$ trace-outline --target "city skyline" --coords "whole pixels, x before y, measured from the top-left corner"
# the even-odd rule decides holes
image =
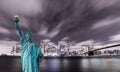
[[[98,54],[102,55],[106,55],[105,53],[107,53],[107,55],[110,55],[109,53],[113,54],[114,55],[119,55],[119,53],[118,53],[120,49],[118,48],[120,47],[119,43],[110,44],[102,46],[100,45],[86,45],[88,44],[82,45],[73,45],[68,43],[64,41],[58,42],[58,44],[56,44],[52,42],[49,41],[51,40],[43,40],[39,45],[43,54],[45,55],[43,56],[88,56],[88,53],[87,52],[95,50],[100,49],[101,49],[101,50],[95,51],[94,51],[94,55],[100,55]],[[22,49],[19,43],[20,42],[0,42],[0,55],[20,56],[21,55],[21,51]],[[105,49],[102,50],[102,48],[107,48]],[[85,53],[87,54],[84,54]]]

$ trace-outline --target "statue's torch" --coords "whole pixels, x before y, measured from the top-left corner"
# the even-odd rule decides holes
[[[19,22],[19,17],[20,16],[16,15],[14,17],[14,22]]]

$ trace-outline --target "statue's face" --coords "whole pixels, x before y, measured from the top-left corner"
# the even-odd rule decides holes
[[[32,41],[32,34],[29,32],[28,31],[25,35],[26,40],[28,41]]]

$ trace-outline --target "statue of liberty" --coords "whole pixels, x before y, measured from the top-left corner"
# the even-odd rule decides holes
[[[33,40],[33,34],[32,36],[31,32],[26,32],[23,36],[23,34],[19,26],[19,18],[16,14],[16,16],[14,16],[14,24],[19,37],[21,46],[22,46],[21,60],[22,66],[22,72],[40,72],[39,65],[39,63],[41,63],[43,59],[43,55],[39,47],[40,46],[37,46]]]

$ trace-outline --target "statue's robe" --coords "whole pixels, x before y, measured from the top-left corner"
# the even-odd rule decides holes
[[[20,44],[21,42],[22,50],[21,60],[22,62],[22,71],[25,72],[40,72],[39,67],[39,63],[41,63],[43,58],[43,56],[40,49],[37,45],[34,44],[36,43],[31,42],[31,43],[26,41],[24,38],[22,40],[21,38]]]

